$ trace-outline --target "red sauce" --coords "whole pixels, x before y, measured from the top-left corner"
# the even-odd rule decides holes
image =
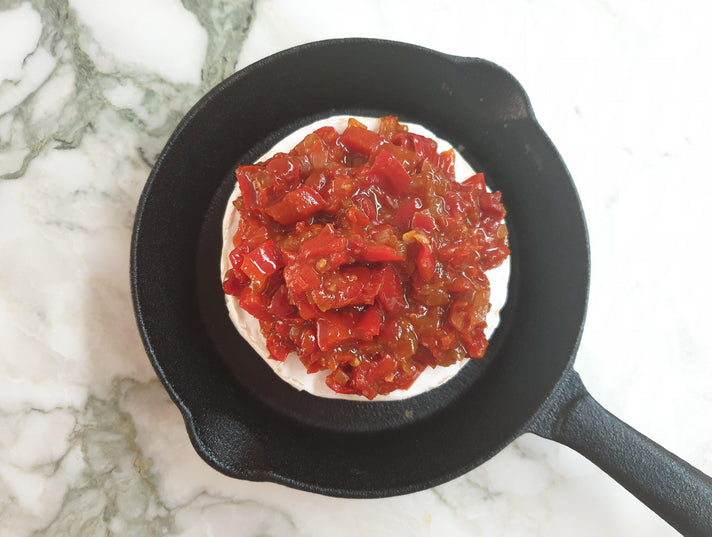
[[[225,293],[239,297],[239,306],[258,319],[272,359],[284,361],[289,353],[296,352],[309,373],[329,369],[327,383],[335,392],[373,397],[409,387],[426,367],[447,366],[465,358],[482,358],[488,345],[485,335],[490,289],[485,271],[500,265],[509,253],[500,192],[488,193],[481,172],[459,183],[454,180],[454,150],[438,152],[436,141],[410,132],[392,116],[381,118],[377,133],[352,119],[341,135],[332,127],[317,128],[287,154],[279,153],[264,162],[238,168],[235,173],[242,195],[233,203],[241,216],[223,285]]]

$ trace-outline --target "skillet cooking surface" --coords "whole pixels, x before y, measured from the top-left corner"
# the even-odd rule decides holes
[[[163,383],[183,414],[192,442],[202,457],[221,472],[243,479],[274,481],[298,488],[337,496],[372,497],[400,494],[438,485],[481,464],[524,431],[573,360],[584,320],[589,274],[589,255],[584,218],[573,183],[553,145],[537,123],[525,93],[511,75],[490,62],[449,56],[406,44],[356,39],[313,43],[272,56],[233,75],[204,97],[187,115],[168,142],[147,183],[139,205],[132,247],[132,287],[137,317],[149,358]],[[402,120],[422,124],[450,143],[479,171],[484,171],[490,188],[502,191],[513,254],[508,301],[485,359],[471,362],[452,380],[434,391],[405,400],[389,402],[360,402],[325,399],[298,392],[276,377],[235,331],[228,318],[220,285],[221,222],[237,165],[251,162],[285,134],[314,120],[337,114],[396,115]]]

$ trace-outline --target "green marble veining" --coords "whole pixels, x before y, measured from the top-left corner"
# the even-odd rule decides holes
[[[117,121],[135,131],[139,143],[136,150],[147,165],[151,165],[161,147],[180,119],[194,102],[210,88],[234,72],[242,44],[251,24],[255,7],[255,0],[212,0],[208,1],[184,0],[183,6],[194,14],[208,35],[207,53],[202,68],[200,85],[167,81],[158,75],[120,64],[114,71],[102,72],[97,67],[85,48],[96,45],[90,30],[83,25],[67,0],[31,0],[32,7],[42,16],[42,33],[36,49],[25,60],[26,64],[34,54],[50,53],[56,64],[41,84],[17,105],[0,116],[0,121],[11,122],[5,136],[0,138],[0,152],[21,152],[22,157],[14,169],[0,169],[0,179],[15,179],[23,176],[33,159],[47,148],[63,150],[77,148],[87,130],[94,130],[97,115],[110,111]],[[106,96],[106,92],[128,82],[143,92],[140,114],[129,108],[115,108]],[[6,10],[23,4],[21,0],[5,0],[0,3],[0,9]],[[59,94],[54,85],[71,82],[71,90]],[[46,112],[37,116],[34,112],[40,103]],[[15,81],[0,81],[0,87],[12,85]]]
[[[164,500],[161,480],[153,469],[153,461],[140,447],[135,419],[144,419],[144,415],[134,416],[132,412],[150,411],[145,405],[155,404],[167,396],[156,380],[144,383],[128,379],[116,379],[107,398],[90,396],[81,408],[54,409],[48,412],[34,409],[28,411],[56,419],[62,414],[73,420],[74,426],[64,446],[52,460],[24,469],[43,477],[45,487],[62,489],[61,500],[48,520],[40,524],[33,520],[33,510],[11,496],[4,497],[0,493],[0,535],[4,535],[5,522],[13,520],[32,537],[102,537],[123,535],[137,537],[221,534],[220,525],[228,521],[238,535],[254,537],[303,536],[304,532],[289,513],[267,502],[201,490],[183,501],[171,505]],[[144,401],[133,407],[129,402],[136,399]],[[54,438],[45,438],[47,442],[60,441]]]
[[[113,535],[132,535],[137,537],[175,533],[173,518],[168,509],[162,502],[150,470],[150,461],[144,459],[136,442],[136,431],[131,415],[121,410],[119,402],[122,392],[133,387],[135,382],[115,382],[112,399],[106,400],[90,397],[83,409],[72,410],[77,422],[70,439],[70,450],[75,446],[80,449],[84,465],[84,469],[76,480],[70,483],[58,513],[47,526],[34,532],[35,536],[55,537],[66,536],[83,537]]]

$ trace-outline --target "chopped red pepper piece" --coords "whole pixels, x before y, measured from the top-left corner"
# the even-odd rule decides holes
[[[431,246],[421,243],[416,259],[418,272],[424,281],[428,281],[433,277],[435,266],[435,259]]]
[[[362,127],[354,126],[348,126],[340,137],[340,142],[347,150],[365,155],[370,156],[372,152],[385,142],[385,139],[379,134]]]
[[[501,192],[496,192],[494,193],[482,192],[479,199],[481,210],[493,216],[498,220],[504,217],[506,211],[500,201],[501,197]]]
[[[244,243],[232,250],[229,255],[229,259],[232,266],[235,271],[241,272],[241,266],[244,260],[244,256],[249,250],[249,246]]]
[[[428,231],[433,231],[436,229],[437,225],[435,221],[432,216],[423,212],[414,212],[412,219],[412,228],[416,229],[420,229]]]
[[[270,354],[270,358],[274,360],[284,362],[289,354],[293,349],[293,346],[288,345],[283,338],[276,335],[272,335],[266,339],[266,345]]]
[[[455,179],[455,154],[453,149],[451,149],[440,153],[438,160],[438,167],[445,172],[446,176],[451,179]]]
[[[316,326],[317,344],[320,350],[325,351],[332,350],[340,344],[354,339],[355,320],[352,315],[342,314],[330,312],[330,313],[317,319]]]
[[[355,368],[352,379],[353,387],[369,399],[373,399],[378,393],[379,384],[392,382],[395,378],[398,366],[397,360],[388,355],[386,355],[375,361],[363,361],[359,366]]]
[[[339,252],[344,252],[347,248],[348,242],[345,237],[336,235],[333,225],[329,224],[323,228],[321,232],[312,238],[306,239],[301,245],[299,251],[306,259],[320,257],[324,257]]]
[[[408,304],[405,298],[402,282],[391,265],[385,265],[379,270],[380,281],[378,293],[378,301],[387,313],[392,314],[405,310]]]
[[[413,133],[409,133],[408,136],[412,142],[415,153],[425,160],[429,160],[433,164],[437,165],[439,156],[437,150],[437,143],[433,140],[424,136]]]
[[[331,146],[335,145],[339,135],[338,131],[334,127],[330,126],[325,126],[313,131],[318,136],[327,144]]]
[[[371,168],[371,173],[388,193],[398,196],[403,193],[411,181],[411,177],[398,160],[389,152],[382,150],[377,154],[375,159]]]
[[[359,194],[353,198],[354,205],[362,211],[369,223],[373,223],[380,222],[377,206],[373,199],[374,195],[372,191],[370,191]]]
[[[267,321],[271,319],[271,316],[267,309],[265,302],[266,297],[262,294],[253,290],[250,286],[246,286],[241,292],[239,300],[240,307],[261,321]]]
[[[293,224],[300,220],[303,220],[317,212],[325,206],[325,202],[321,195],[315,190],[308,186],[303,186],[289,192],[279,201],[266,208],[265,211],[272,219],[281,224]]]
[[[380,262],[394,262],[405,261],[406,255],[392,247],[384,244],[370,243],[366,243],[355,256],[360,261],[369,263]]]
[[[284,266],[284,262],[281,254],[273,240],[268,240],[256,249],[245,255],[242,264],[240,268],[250,279],[259,288],[263,287],[268,277]]]
[[[298,162],[292,157],[283,153],[279,153],[269,160],[266,165],[266,170],[272,173],[276,177],[284,181],[291,183],[299,179],[300,173],[300,168]]]
[[[363,210],[354,205],[347,210],[347,218],[355,224],[364,227],[368,225],[372,220],[365,214]]]
[[[267,309],[269,313],[281,319],[292,317],[296,314],[296,308],[289,302],[289,292],[286,285],[281,285],[275,292],[270,299]]]
[[[355,327],[355,334],[362,340],[370,340],[379,334],[380,332],[382,321],[382,316],[381,312],[377,306],[370,306],[363,311]]]
[[[307,300],[324,312],[349,306],[373,304],[378,290],[378,282],[372,271],[365,267],[359,266],[346,267],[339,271],[326,274],[323,278],[323,285],[318,288],[309,290],[305,294]]]
[[[258,210],[259,208],[257,204],[257,194],[254,186],[249,176],[249,174],[253,167],[246,166],[244,167],[239,167],[235,173],[240,190],[245,210],[249,212]]]
[[[474,186],[477,190],[484,191],[486,187],[484,174],[480,172],[473,175],[461,183],[464,185],[470,185]]]
[[[408,198],[401,203],[393,216],[393,225],[406,230],[410,229],[411,225],[411,220],[415,211],[423,207],[422,200],[417,197],[413,198]]]
[[[229,295],[239,295],[246,284],[238,275],[239,273],[233,269],[229,269],[226,273],[223,281],[222,286],[224,292]],[[246,279],[245,275],[241,276]]]

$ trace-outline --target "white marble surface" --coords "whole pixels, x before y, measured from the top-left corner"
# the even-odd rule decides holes
[[[707,473],[712,475],[712,345],[711,340],[712,206],[712,49],[710,4],[704,0],[615,2],[607,0],[483,2],[368,1],[343,3],[304,0],[218,1],[177,0],[109,1],[0,0],[0,533],[3,537],[125,535],[466,536],[669,536],[677,533],[586,459],[554,443],[527,434],[479,468],[447,484],[408,496],[378,500],[348,500],[323,497],[270,484],[235,481],[212,470],[193,452],[179,414],[153,374],[135,327],[128,284],[128,249],[135,207],[150,167],[178,119],[204,91],[235,70],[283,48],[326,37],[367,36],[409,41],[454,54],[487,58],[510,70],[527,90],[538,118],[561,152],[577,184],[589,222],[592,257],[590,309],[576,367],[593,395],[608,409]]]

